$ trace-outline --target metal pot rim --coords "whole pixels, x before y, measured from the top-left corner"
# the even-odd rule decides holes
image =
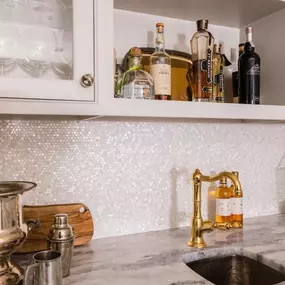
[[[36,187],[37,185],[36,183],[27,181],[0,181],[0,197],[5,197],[13,195],[23,194],[23,193],[28,191]]]

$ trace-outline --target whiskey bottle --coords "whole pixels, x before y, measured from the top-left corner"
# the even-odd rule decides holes
[[[239,71],[238,75],[239,79],[239,103],[246,104],[260,104],[260,59],[259,55],[255,51],[255,47],[253,43],[252,37],[253,31],[252,27],[248,27],[246,30],[246,42],[244,48],[244,53],[240,56],[239,61]]]
[[[156,26],[157,30],[156,41],[156,46],[155,51],[152,55],[150,59],[150,73],[153,77],[155,89],[155,100],[171,100],[171,59],[169,55],[165,51],[164,27],[164,23],[157,23]]]
[[[123,98],[130,99],[153,99],[154,91],[153,89],[154,87],[153,79],[150,74],[143,70],[141,64],[142,57],[142,53],[140,49],[135,47],[130,50],[129,55],[129,70],[124,73],[121,77],[119,84],[119,89],[122,90]]]
[[[224,58],[221,54],[221,44],[215,44],[214,46],[213,61],[213,102],[222,103],[224,103]]]
[[[216,192],[216,222],[220,223],[231,222],[232,217],[231,216],[231,199],[232,193],[230,189],[228,188],[227,184],[227,180],[224,176],[220,181],[220,185],[217,189]]]
[[[212,66],[212,62],[214,42],[214,38],[212,34],[208,30],[208,20],[201,20],[197,21],[197,31],[193,36],[191,42],[194,81],[193,88],[193,101],[200,102],[209,102],[213,100],[213,94],[212,81],[213,77]]]
[[[236,49],[231,49],[231,61],[233,62],[232,71],[232,80],[233,98],[233,103],[238,103],[239,99],[238,98],[238,62],[236,54]],[[244,43],[241,43],[239,46],[239,54],[238,58],[243,54],[244,50]]]
[[[243,224],[243,196],[236,196],[234,192],[234,186],[232,185],[231,184],[230,189],[232,197],[231,199],[232,211],[231,209],[232,215],[232,223],[234,227],[238,227],[234,225],[238,225],[242,226]],[[235,171],[235,172],[232,173],[238,178],[239,178],[239,173]]]

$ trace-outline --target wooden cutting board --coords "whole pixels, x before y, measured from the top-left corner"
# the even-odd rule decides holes
[[[35,252],[47,249],[46,242],[46,238],[53,223],[55,214],[63,213],[68,214],[69,224],[73,227],[74,231],[75,239],[75,246],[86,244],[91,240],[93,236],[94,230],[93,220],[89,209],[86,205],[82,204],[63,204],[59,205],[33,206],[23,206],[23,217],[24,221],[31,219],[39,219],[41,224],[40,228],[31,230],[28,235],[27,241],[25,243],[17,253],[24,253]]]

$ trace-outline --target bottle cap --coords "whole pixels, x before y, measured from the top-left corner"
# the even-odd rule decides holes
[[[56,214],[54,218],[54,224],[59,227],[65,227],[68,223],[68,218],[67,214]]]
[[[220,184],[227,184],[227,178],[226,177],[222,177],[220,180]]]
[[[202,20],[198,20],[197,23],[197,27],[198,31],[201,30],[206,30],[208,29],[208,25],[209,21],[205,19],[200,19]]]
[[[159,33],[163,33],[164,31],[164,23],[157,23],[156,26],[158,34]]]
[[[157,22],[156,27],[164,27],[164,23],[158,23]]]
[[[214,52],[217,53],[221,53],[221,49],[222,45],[220,44],[214,44]]]
[[[68,215],[66,214],[56,214],[54,218],[54,223],[50,229],[48,236],[48,240],[56,242],[61,242],[70,240],[74,239],[73,229],[72,228],[68,223]]]
[[[252,33],[253,32],[253,28],[251,27],[246,27],[245,32],[247,34]]]
[[[132,56],[141,56],[142,54],[141,49],[137,47],[132,47],[134,48],[131,48],[129,53],[131,57]]]

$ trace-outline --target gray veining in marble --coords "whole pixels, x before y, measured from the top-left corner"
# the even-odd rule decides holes
[[[92,241],[89,245],[76,248],[70,276],[64,280],[64,285],[72,285],[76,284],[85,285],[200,285],[212,284],[188,268],[184,263],[211,256],[225,256],[231,254],[241,254],[261,262],[279,271],[285,272],[285,215],[274,215],[245,220],[244,230],[221,231],[217,230],[209,234],[205,234],[205,239],[209,247],[204,250],[198,250],[187,247],[186,243],[189,238],[189,228],[177,229],[110,238],[101,239]],[[30,256],[21,256],[23,266],[27,264]],[[277,285],[285,285],[284,281]]]

